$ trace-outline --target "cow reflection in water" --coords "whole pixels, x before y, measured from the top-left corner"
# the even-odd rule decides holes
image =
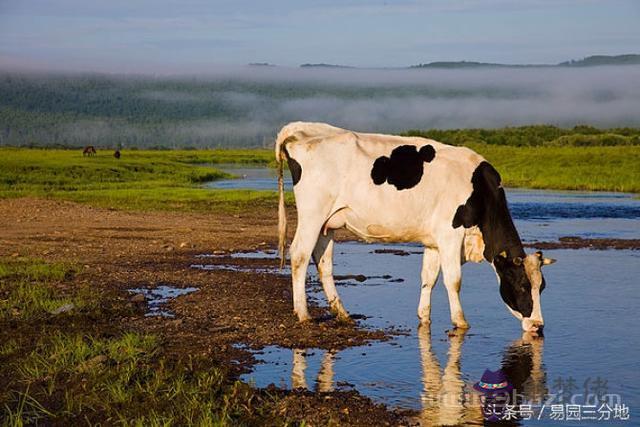
[[[462,380],[461,369],[461,357],[465,331],[454,330],[450,335],[447,362],[441,375],[440,365],[432,350],[429,327],[421,327],[418,332],[423,374],[423,385],[421,423],[425,425],[446,425],[471,424],[480,425],[485,424],[481,396]],[[510,404],[519,405],[524,398],[526,401],[539,402],[543,400],[547,392],[545,374],[542,361],[543,339],[525,332],[522,338],[511,343],[505,350],[503,357],[501,368],[514,388],[510,396]]]
[[[455,329],[449,336],[449,347],[446,364],[443,370],[432,349],[431,333],[428,326],[421,326],[418,331],[420,358],[422,369],[422,391],[421,396],[422,408],[418,422],[423,425],[485,425],[481,396],[469,384],[463,381],[461,370],[461,355],[466,331]],[[547,394],[546,377],[542,361],[543,339],[525,332],[521,338],[511,343],[505,350],[501,366],[514,388],[511,404],[519,405],[523,400],[536,403],[542,402]],[[334,372],[333,367],[336,357],[336,351],[326,351],[323,356],[315,387],[317,392],[329,392],[334,390]],[[302,388],[309,389],[305,376],[307,367],[306,350],[296,348],[293,352],[293,364],[291,380],[292,388]],[[511,424],[517,424],[517,420],[512,420]]]
[[[329,392],[334,390],[333,380],[334,374],[333,368],[335,357],[335,351],[331,350],[325,352],[321,364],[316,381],[316,391],[321,392]],[[300,388],[309,389],[307,384],[305,375],[307,367],[306,354],[306,350],[298,349],[293,349],[293,364],[291,380],[292,388]]]

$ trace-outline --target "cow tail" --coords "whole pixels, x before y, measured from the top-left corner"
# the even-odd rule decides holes
[[[278,172],[278,191],[279,195],[278,210],[278,249],[280,260],[280,268],[283,268],[285,263],[286,236],[287,232],[287,224],[285,204],[284,183],[283,169],[284,165],[284,148],[285,142],[281,132],[276,141],[275,154]]]

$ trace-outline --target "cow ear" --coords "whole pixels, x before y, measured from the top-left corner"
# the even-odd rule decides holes
[[[552,264],[556,262],[556,259],[548,258],[543,258],[542,261],[542,265],[548,265]]]
[[[514,258],[513,259],[513,263],[518,266],[522,264],[523,260],[521,257],[516,257]]]

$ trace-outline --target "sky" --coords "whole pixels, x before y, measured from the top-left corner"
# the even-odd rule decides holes
[[[304,63],[326,63],[365,67],[400,67],[429,62],[463,60],[508,63],[555,63],[596,54],[640,53],[640,0],[351,0],[165,0],[0,0],[0,68],[95,71],[122,73],[205,73],[219,66],[234,66],[260,62],[294,67]]]

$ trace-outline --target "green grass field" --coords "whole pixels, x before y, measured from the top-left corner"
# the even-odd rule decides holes
[[[232,190],[217,190],[202,188],[203,182],[230,177],[210,165],[221,163],[249,163],[274,166],[272,150],[187,150],[165,151],[138,150],[124,151],[121,159],[115,159],[110,152],[104,151],[93,157],[83,157],[78,150],[0,148],[0,197],[45,197],[75,201],[104,207],[137,210],[211,211],[238,212],[249,207],[274,206],[277,193],[270,191]],[[468,146],[485,156],[502,175],[504,184],[508,186],[547,189],[640,192],[640,145],[587,147],[555,146],[518,147],[472,143]]]
[[[82,157],[80,150],[30,149],[0,148],[0,197],[47,197],[81,202],[99,206],[135,210],[222,211],[238,211],[251,204],[274,201],[276,196],[274,192],[219,190],[202,189],[202,183],[231,176],[203,164],[230,163],[247,163],[268,165],[273,162],[272,150],[186,150],[166,151],[140,150],[126,151],[120,160],[114,158],[111,151],[102,151],[91,157]]]
[[[607,191],[640,193],[640,146],[555,147],[544,146],[532,147],[521,147],[478,144],[471,144],[468,146],[481,154],[499,171],[506,186],[543,189]]]

